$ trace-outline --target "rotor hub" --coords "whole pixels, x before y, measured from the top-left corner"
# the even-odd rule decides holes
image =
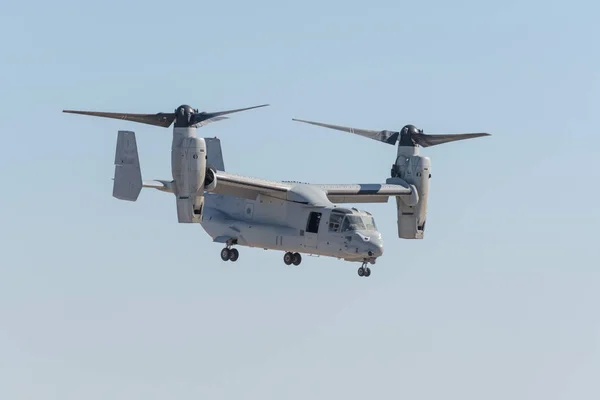
[[[198,111],[194,109],[188,105],[180,105],[175,111],[175,127],[188,127],[194,124],[193,117]]]
[[[416,144],[413,138],[413,135],[417,135],[423,132],[415,126],[410,124],[405,126],[401,129],[400,136],[400,141],[399,146],[408,146],[412,147],[417,145]]]

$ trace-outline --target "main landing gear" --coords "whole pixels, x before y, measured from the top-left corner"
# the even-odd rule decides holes
[[[371,274],[371,269],[366,266],[367,264],[365,261],[360,268],[358,270],[358,275],[361,277],[369,277]]]
[[[286,252],[284,256],[284,264],[289,265],[293,264],[297,266],[301,264],[302,258],[300,254],[296,252],[297,253]]]
[[[229,261],[236,262],[239,257],[239,253],[237,249],[228,247],[226,247],[221,250],[221,259],[224,261]]]

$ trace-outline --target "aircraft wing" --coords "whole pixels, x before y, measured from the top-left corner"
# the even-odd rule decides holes
[[[300,186],[313,188],[321,192],[333,203],[385,203],[392,197],[402,196],[404,200],[412,204],[418,202],[418,194],[415,187],[398,178],[388,178],[385,184],[305,184]],[[296,183],[267,180],[228,173],[221,171],[216,171],[217,182],[213,193],[228,195],[251,199],[255,199],[258,194],[266,195],[284,200],[292,200],[294,193],[299,191]]]
[[[245,176],[221,171],[215,171],[216,185],[208,191],[212,193],[232,196],[249,199],[255,199],[260,194],[288,201],[295,201],[304,203],[311,202],[318,202],[320,198],[327,199],[333,203],[386,203],[390,197],[403,197],[406,202],[415,204],[418,200],[418,194],[415,187],[398,178],[390,178],[383,184],[300,184],[292,182],[285,182]],[[172,182],[157,180],[143,182],[143,187],[156,189],[167,192],[173,192]],[[322,193],[324,197],[320,195],[313,196],[317,193]]]
[[[215,175],[217,181],[215,189],[210,192],[214,193],[233,196],[250,199],[255,199],[258,194],[262,194],[276,198],[287,200],[288,191],[292,188],[292,184],[285,182],[275,181],[238,175],[224,172],[225,171],[216,171]]]
[[[324,191],[329,200],[333,203],[384,203],[388,201],[389,197],[406,196],[411,197],[417,195],[416,189],[402,180],[393,178],[388,180],[386,184],[319,184],[313,185]]]

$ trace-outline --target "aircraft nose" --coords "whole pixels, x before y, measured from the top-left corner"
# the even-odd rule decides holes
[[[381,246],[370,246],[370,248],[368,251],[368,255],[372,257],[379,257],[383,255],[383,247]]]
[[[379,238],[375,237],[372,236],[369,241],[368,251],[368,255],[372,257],[379,257],[383,255],[383,242]]]

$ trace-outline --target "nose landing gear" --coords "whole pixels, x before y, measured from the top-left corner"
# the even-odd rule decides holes
[[[361,277],[369,277],[371,274],[371,269],[366,266],[367,264],[365,261],[360,268],[358,270],[358,275]]]
[[[368,277],[371,275],[371,271],[369,267],[366,266],[369,264],[375,264],[377,258],[371,257],[364,259],[361,266],[358,270],[358,275],[361,277]]]

